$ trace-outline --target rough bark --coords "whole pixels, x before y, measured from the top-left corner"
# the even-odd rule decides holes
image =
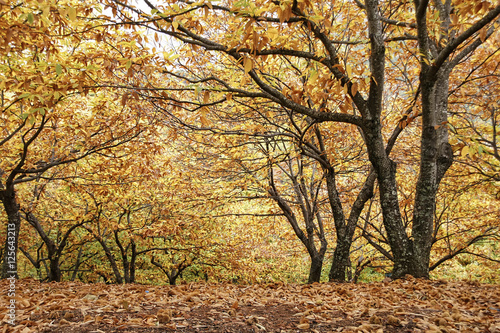
[[[324,257],[319,254],[316,255],[312,257],[311,258],[311,263],[309,272],[308,283],[310,284],[316,282],[320,282],[323,264]]]
[[[8,223],[6,227],[6,232],[7,238],[4,246],[3,257],[3,263],[1,273],[1,278],[4,279],[14,276],[18,279],[18,274],[17,269],[18,265],[17,254],[19,236],[21,221],[19,206],[17,202],[15,192],[13,186],[7,186],[6,188],[0,190],[0,200],[1,200],[7,215],[7,219]]]

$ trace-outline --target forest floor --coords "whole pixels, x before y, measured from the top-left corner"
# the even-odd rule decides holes
[[[283,333],[302,332],[455,332],[500,333],[500,286],[463,282],[427,281],[410,279],[366,284],[340,284],[328,283],[307,285],[287,284],[248,285],[214,284],[190,284],[171,287],[167,286],[85,284],[76,282],[52,283],[40,283],[31,279],[22,279],[15,282],[16,302],[15,326],[6,323],[9,319],[7,313],[9,281],[0,281],[0,288],[4,291],[0,298],[0,316],[3,320],[0,331],[7,332],[43,332],[64,333],[87,332],[143,332],[278,332]]]

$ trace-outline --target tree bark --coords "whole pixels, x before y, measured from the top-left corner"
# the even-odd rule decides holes
[[[137,255],[138,255],[137,251],[136,244],[132,239],[131,242],[131,253],[130,268],[129,266],[130,272],[129,276],[130,278],[129,283],[135,283],[136,263]]]
[[[6,230],[6,240],[3,253],[3,263],[1,273],[1,278],[4,279],[14,276],[17,280],[18,276],[17,267],[18,269],[18,260],[17,255],[19,235],[21,223],[19,205],[17,202],[14,188],[7,186],[7,188],[0,190],[0,200],[1,200],[7,215],[8,222]]]
[[[334,253],[332,264],[329,274],[329,281],[346,282],[346,272],[349,267],[350,259],[349,261],[350,253],[350,248],[353,240],[348,238],[347,236],[342,239],[337,239],[336,247]]]
[[[311,263],[309,272],[308,283],[310,284],[316,282],[320,282],[323,263],[324,258],[320,255],[319,254],[311,258]]]

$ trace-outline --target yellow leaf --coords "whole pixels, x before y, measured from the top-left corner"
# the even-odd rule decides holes
[[[177,30],[179,23],[177,21],[173,21],[172,24],[172,25],[175,31],[176,30]]]
[[[244,69],[245,73],[249,73],[252,70],[253,66],[253,62],[250,58],[246,57],[244,59]]]
[[[274,39],[278,37],[279,35],[279,33],[277,29],[275,28],[271,28],[267,30],[267,36],[272,39]]]
[[[465,146],[462,148],[461,155],[463,157],[467,155],[469,151],[469,147],[468,146]]]
[[[70,20],[74,21],[75,19],[76,21],[77,16],[77,12],[75,8],[71,7],[68,9],[68,13]]]
[[[200,120],[202,124],[202,125],[206,127],[210,125],[210,124],[206,117],[206,112],[207,114],[208,108],[206,107],[202,107],[200,111]]]
[[[311,84],[312,83],[313,85],[318,78],[318,72],[315,70],[314,69],[310,77]]]
[[[351,78],[352,76],[352,68],[348,65],[346,65],[346,69],[348,77]]]

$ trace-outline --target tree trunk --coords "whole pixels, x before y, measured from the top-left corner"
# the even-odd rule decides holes
[[[96,237],[96,238],[101,245],[103,249],[113,271],[115,277],[116,283],[121,284],[123,283],[123,278],[121,274],[115,259],[105,241],[102,237]]]
[[[422,93],[422,108],[423,112],[422,121],[420,172],[416,187],[412,232],[413,240],[413,261],[406,273],[418,277],[429,278],[430,253],[433,241],[434,223],[436,204],[436,196],[440,182],[447,170],[453,162],[453,152],[448,142],[447,119],[449,72],[445,65],[434,77],[428,77],[426,68],[422,69],[424,73],[421,77]]]
[[[130,272],[129,276],[130,278],[129,283],[135,283],[136,264],[137,254],[136,244],[132,239],[131,242],[131,253],[130,268],[129,266]]]
[[[128,245],[124,247],[119,238],[119,230],[115,230],[114,233],[115,237],[115,241],[120,251],[122,259],[123,269],[123,278],[125,283],[133,283],[135,280],[135,267],[137,254],[136,249],[136,245],[133,239],[131,239]],[[129,247],[131,250],[130,262],[128,258],[128,253]]]
[[[53,257],[49,255],[50,265],[50,267],[48,279],[49,282],[61,282],[62,276],[61,270],[59,264],[59,256],[55,256]]]
[[[62,275],[60,267],[60,259],[62,255],[62,252],[66,246],[67,242],[67,239],[73,230],[86,222],[81,222],[70,227],[63,237],[60,243],[56,244],[45,232],[42,225],[33,213],[29,212],[25,212],[25,218],[31,226],[33,226],[40,236],[46,246],[48,252],[49,266],[49,271],[47,276],[49,282],[55,281],[56,282],[60,282],[62,278]]]
[[[334,253],[332,264],[329,274],[329,281],[346,282],[346,272],[349,267],[350,261],[349,259],[350,255],[350,249],[352,241],[352,238],[348,239],[347,237],[343,239],[337,239],[336,247]]]
[[[74,269],[70,279],[70,281],[74,281],[76,279],[79,268],[82,262],[81,260],[83,252],[84,244],[82,244],[82,245],[79,249],[76,262],[74,266]]]
[[[6,240],[3,253],[3,263],[1,273],[1,278],[4,279],[14,276],[18,279],[17,266],[18,268],[17,262],[18,244],[21,221],[19,209],[19,205],[17,202],[14,189],[8,186],[6,189],[0,191],[0,200],[2,201],[8,220],[6,235]]]
[[[322,270],[323,262],[324,257],[319,254],[311,258],[311,263],[309,272],[308,283],[310,284],[316,282],[320,282]]]

